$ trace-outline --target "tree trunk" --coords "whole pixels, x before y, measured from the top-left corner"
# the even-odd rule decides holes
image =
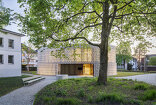
[[[110,31],[109,28],[109,7],[108,0],[106,0],[103,5],[103,13],[102,28],[101,37],[100,52],[100,68],[99,72],[98,83],[103,84],[107,85],[106,84],[107,80],[107,74],[108,58],[108,40]]]
[[[31,59],[27,58],[27,71],[29,71],[29,64],[30,60]]]
[[[98,83],[106,84],[107,80],[107,75],[108,61],[108,37],[105,37],[102,44],[101,43],[100,52],[100,68],[99,72]]]

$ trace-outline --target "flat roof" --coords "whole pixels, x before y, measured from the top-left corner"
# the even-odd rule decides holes
[[[5,33],[9,33],[14,35],[21,36],[21,37],[26,35],[15,32],[5,29],[1,29],[1,31]]]

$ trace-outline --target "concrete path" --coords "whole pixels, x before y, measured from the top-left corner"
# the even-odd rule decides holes
[[[56,77],[54,76],[45,76],[45,79],[35,84],[28,86],[23,87],[15,90],[10,93],[5,95],[1,97],[0,98],[0,105],[33,105],[34,97],[35,99],[34,95],[44,87],[47,85],[56,81]]]
[[[150,74],[138,75],[133,76],[123,77],[115,77],[117,78],[130,79],[134,80],[141,81],[145,82],[149,84],[154,85],[156,86],[156,73],[154,73]]]

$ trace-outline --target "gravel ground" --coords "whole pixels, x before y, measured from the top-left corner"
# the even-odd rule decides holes
[[[121,77],[115,77],[117,78],[130,79],[140,81],[142,81],[152,85],[155,85],[156,87],[156,73],[153,73],[151,74],[137,75],[133,76]]]
[[[47,85],[56,81],[56,77],[54,76],[45,76],[45,79],[35,84],[28,86],[27,86],[17,89],[14,91],[1,97],[0,98],[0,105],[33,105],[34,97],[35,99],[34,95],[44,87]]]

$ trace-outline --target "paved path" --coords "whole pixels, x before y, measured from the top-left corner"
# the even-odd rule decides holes
[[[130,79],[140,81],[142,81],[156,86],[156,73],[153,73],[151,74],[137,75],[133,76],[123,77],[115,77],[117,78]]]
[[[51,83],[56,81],[56,77],[54,76],[44,76],[47,78],[35,84],[28,86],[23,87],[15,90],[12,92],[1,97],[0,98],[0,105],[33,105],[34,97],[35,99],[34,95],[40,90],[47,85]]]

